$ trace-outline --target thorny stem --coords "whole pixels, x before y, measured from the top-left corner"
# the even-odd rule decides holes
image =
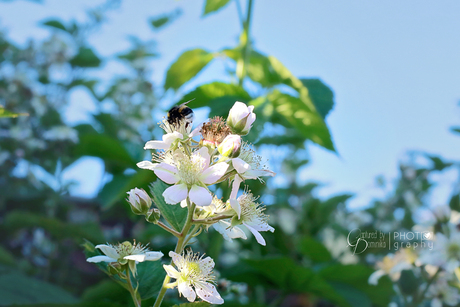
[[[132,285],[129,269],[129,267],[127,264],[126,267],[125,271],[128,285],[129,289],[128,289],[131,295],[133,302],[136,307],[140,307],[141,305],[141,303]]]
[[[182,253],[187,242],[185,240],[188,233],[192,225],[192,220],[196,205],[190,202],[189,198],[187,198],[187,203],[188,213],[187,217],[186,222],[181,232],[177,237],[178,239],[175,250],[175,253],[179,254]],[[161,289],[155,302],[153,307],[160,307],[164,297],[168,288],[167,285],[170,280],[170,276],[166,275]],[[171,263],[172,265],[172,260]]]

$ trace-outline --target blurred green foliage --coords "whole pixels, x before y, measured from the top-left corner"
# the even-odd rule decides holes
[[[135,187],[147,189],[156,178],[151,171],[133,171],[144,155],[143,145],[158,129],[152,120],[152,110],[158,109],[158,94],[149,78],[149,59],[158,56],[151,43],[132,38],[132,48],[115,57],[132,70],[129,76],[113,78],[108,85],[90,77],[90,70],[104,70],[104,60],[88,43],[87,37],[100,27],[107,11],[117,7],[119,1],[108,1],[103,5],[89,11],[90,21],[84,25],[74,21],[66,23],[53,16],[42,23],[51,33],[43,42],[32,41],[25,47],[18,47],[0,31],[0,197],[0,265],[0,305],[45,306],[124,306],[131,304],[129,294],[118,284],[105,278],[86,258],[81,250],[84,245],[88,257],[97,254],[92,244],[136,238],[165,254],[174,248],[174,241],[161,229],[135,218],[124,200],[126,191]],[[228,244],[213,229],[201,235],[194,248],[204,251],[215,259],[220,276],[218,287],[229,306],[388,306],[394,294],[393,285],[387,277],[381,278],[377,287],[367,283],[375,261],[369,255],[384,256],[387,250],[369,249],[361,255],[353,255],[346,243],[346,236],[351,229],[393,231],[413,228],[415,211],[429,207],[425,199],[435,184],[430,176],[459,167],[458,163],[423,153],[411,153],[409,161],[401,163],[399,177],[386,198],[377,200],[362,211],[350,212],[346,205],[350,194],[336,195],[326,199],[315,197],[319,183],[301,183],[297,180],[301,167],[309,162],[307,144],[311,141],[330,151],[336,151],[327,123],[327,116],[334,107],[333,90],[318,78],[297,78],[276,58],[254,49],[250,34],[252,0],[248,0],[247,16],[240,16],[243,28],[239,43],[233,48],[211,51],[198,48],[184,51],[166,72],[163,90],[178,91],[217,58],[226,60],[234,83],[214,82],[200,85],[186,93],[176,103],[195,99],[188,104],[193,108],[209,107],[211,116],[224,115],[236,100],[254,105],[257,119],[248,139],[263,152],[285,184],[254,183],[252,193],[262,195],[276,232],[264,234],[268,246],[262,248],[253,238]],[[70,186],[62,180],[62,173],[86,156],[101,158],[108,181],[102,183],[97,197],[90,199],[72,197],[69,193]],[[69,105],[69,93],[76,90],[89,92],[96,103],[97,111],[87,123],[69,127],[63,116],[63,109]],[[144,281],[140,290],[146,306],[152,305],[164,275],[160,262],[139,263],[139,279]],[[181,17],[178,10],[153,17],[148,21],[156,32]],[[223,10],[231,1],[205,0],[203,16]],[[183,300],[171,295],[166,298],[164,305],[205,307],[207,303],[182,304]],[[174,207],[164,204],[163,199],[155,199],[155,204],[166,214],[175,215]],[[452,209],[460,210],[458,189],[449,201]],[[229,194],[229,186],[219,186],[221,194]],[[56,69],[66,76],[63,80],[52,74]],[[172,226],[178,230],[183,216],[174,216],[178,224]],[[37,177],[38,170],[46,175],[47,181]],[[158,181],[151,189],[164,189]],[[421,165],[418,158],[429,162]],[[405,272],[403,278],[413,278]]]

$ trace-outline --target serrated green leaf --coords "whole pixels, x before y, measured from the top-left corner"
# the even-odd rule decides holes
[[[216,12],[221,9],[225,6],[231,1],[229,0],[206,0],[205,3],[204,11],[202,16],[205,16],[209,14],[209,13]]]
[[[158,294],[163,284],[166,273],[160,260],[156,261],[148,261],[142,262],[137,264],[137,274],[136,279],[139,284],[138,290],[140,295],[143,300],[150,298]]]
[[[182,229],[185,223],[187,215],[187,208],[182,208],[179,204],[171,205],[166,203],[162,194],[169,186],[160,180],[158,180],[152,184],[150,188],[154,204],[161,212],[161,216],[165,218],[170,225],[177,231],[180,232]]]
[[[334,95],[332,90],[325,84],[319,79],[314,78],[310,79],[302,78],[300,80],[307,89],[310,97],[314,104],[316,109],[324,120],[328,114],[332,109],[334,105]]]
[[[213,59],[213,55],[207,51],[202,49],[194,49],[183,52],[179,57],[170,67],[167,72],[166,77],[165,85],[164,86],[165,90],[171,89],[176,90],[184,84],[194,77]]]
[[[60,21],[56,19],[51,19],[53,20],[50,20],[42,22],[43,25],[62,30],[68,32],[66,28],[61,21]]]
[[[85,67],[97,67],[101,64],[101,60],[99,59],[91,48],[81,47],[77,55],[69,61],[72,66]]]
[[[76,303],[79,301],[66,291],[52,284],[26,276],[17,271],[5,269],[0,272],[0,298],[1,296],[0,306],[6,306],[16,304],[69,304]]]
[[[311,259],[312,261],[319,262],[326,262],[331,260],[332,258],[330,253],[321,242],[318,241],[311,237],[304,237],[300,242],[299,247],[299,251],[304,255]]]
[[[0,118],[15,118],[19,116],[28,116],[28,114],[26,113],[15,113],[7,110],[2,106],[0,106]]]
[[[275,89],[268,97],[269,101],[273,104],[277,112],[281,115],[285,117],[288,122],[307,138],[321,146],[332,151],[335,151],[335,149],[327,126],[319,114],[314,109],[312,109],[300,99],[287,94],[282,93]]]

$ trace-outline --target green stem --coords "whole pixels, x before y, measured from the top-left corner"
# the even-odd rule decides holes
[[[186,244],[185,240],[188,233],[192,225],[192,220],[196,205],[195,204],[191,204],[189,198],[187,198],[188,215],[187,216],[186,222],[181,232],[178,237],[177,245],[176,243],[175,253],[180,254],[183,250]],[[161,289],[155,302],[153,307],[160,307],[164,297],[168,288],[166,286],[170,280],[170,276],[166,275]],[[171,263],[172,265],[172,260]]]
[[[126,265],[125,274],[126,272],[127,281],[129,289],[128,289],[131,295],[133,302],[136,307],[141,307],[141,303],[137,296],[136,292],[133,287],[132,284],[130,276],[129,267],[130,266]]]
[[[201,219],[193,220],[192,222],[196,224],[202,224],[213,223],[213,222],[225,219],[231,218],[235,215],[222,215],[220,216],[214,217],[206,219]]]
[[[163,223],[161,222],[159,222],[156,224],[165,230],[169,232],[175,236],[178,237],[180,236],[180,233],[171,228],[170,228]]]
[[[252,14],[253,0],[248,0],[247,13],[246,20],[243,24],[243,32],[240,37],[240,43],[242,47],[242,58],[238,59],[237,66],[237,73],[239,80],[239,85],[242,86],[247,73],[247,66],[249,62],[251,48],[250,31],[249,33],[250,28],[251,18]]]
[[[438,269],[434,275],[428,280],[426,285],[424,289],[414,300],[414,306],[417,306],[418,303],[423,301],[424,298],[427,291],[428,291],[430,286],[436,278],[439,273],[441,270],[441,268],[438,268]]]

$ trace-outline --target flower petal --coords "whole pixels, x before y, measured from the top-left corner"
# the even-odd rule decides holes
[[[232,227],[230,222],[223,220],[222,220],[217,223],[213,224],[213,226],[215,230],[222,234],[223,238],[228,241],[232,241],[232,239],[239,238],[247,239],[247,238],[244,232],[238,227]]]
[[[173,204],[174,205],[186,199],[188,192],[187,186],[184,184],[176,184],[166,189],[162,194],[165,199],[165,202],[169,204]]]
[[[241,159],[239,158],[233,158],[232,160],[232,164],[235,169],[236,169],[239,174],[242,174],[251,169],[251,166],[247,163]]]
[[[138,254],[136,255],[130,255],[123,257],[123,259],[132,260],[134,260],[138,262],[143,262],[145,260],[146,256],[145,254]]]
[[[189,196],[190,200],[198,206],[206,206],[210,205],[212,201],[212,197],[209,191],[206,189],[202,187],[195,185],[193,185],[190,190],[189,192]]]
[[[230,196],[231,199],[236,199],[239,189],[240,185],[243,180],[239,175],[235,175],[234,182],[233,180],[232,186],[232,190]]]
[[[152,170],[152,172],[159,163],[153,163],[149,161],[142,161],[136,164],[138,168]]]
[[[224,162],[220,162],[208,168],[200,175],[200,179],[203,183],[208,184],[213,184],[217,181],[224,175],[227,170],[229,165],[228,164]]]
[[[216,287],[212,284],[205,282],[198,282],[200,283],[195,283],[195,289],[198,296],[203,300],[208,302],[212,304],[222,304],[225,302],[224,301],[218,292],[217,293]]]
[[[195,292],[189,284],[185,282],[179,282],[178,287],[178,291],[184,295],[184,297],[186,297],[189,302],[194,302],[196,298],[196,294]]]
[[[244,173],[243,177],[246,179],[257,179],[258,177],[265,176],[272,176],[272,177],[276,175],[277,174],[269,170],[257,170],[251,169]]]
[[[164,256],[165,255],[161,252],[157,252],[151,251],[153,252],[146,252],[145,254],[146,256],[145,261],[154,261],[158,260]]]
[[[260,233],[256,230],[250,226],[245,223],[243,223],[253,234],[255,237],[258,243],[264,246],[266,245],[266,243],[264,239]]]
[[[184,200],[180,202],[180,206],[183,208],[187,207],[187,202],[185,198]]]
[[[387,274],[382,270],[377,270],[370,275],[368,279],[368,283],[371,285],[376,285],[378,284],[378,280],[383,276]]]
[[[202,274],[205,275],[211,274],[212,271],[215,265],[214,261],[213,260],[211,257],[206,257],[206,258],[199,260],[199,264]]]
[[[180,273],[171,265],[163,265],[164,268],[168,276],[172,278],[178,279],[180,277]]]
[[[94,246],[99,249],[107,256],[111,258],[117,259],[120,257],[116,250],[112,247],[108,245],[103,244],[99,244],[101,245]]]
[[[195,137],[196,136],[201,134],[201,130],[204,123],[202,123],[196,127],[191,133],[189,136],[191,138]]]
[[[169,149],[170,146],[171,145],[163,141],[153,140],[151,140],[146,143],[144,147],[144,150],[165,149],[163,150]]]
[[[181,178],[177,175],[178,171],[176,167],[172,165],[162,162],[155,167],[154,172],[161,180],[169,184],[173,184],[177,183],[180,179]]]
[[[253,219],[252,221],[246,222],[245,223],[245,224],[250,226],[256,230],[259,231],[267,231],[274,232],[275,230],[274,228],[265,222],[259,219]]]
[[[203,166],[203,170],[206,170],[209,166],[210,159],[210,155],[208,151],[207,147],[202,147],[197,151],[195,151],[192,155],[192,160],[197,158],[203,160],[204,164]]]
[[[105,262],[115,262],[118,260],[107,256],[99,255],[101,256],[96,256],[88,258],[87,261],[88,262],[94,263]]]
[[[238,219],[240,219],[241,215],[241,207],[238,201],[234,198],[230,198],[229,201],[232,208],[234,209],[238,216]]]

